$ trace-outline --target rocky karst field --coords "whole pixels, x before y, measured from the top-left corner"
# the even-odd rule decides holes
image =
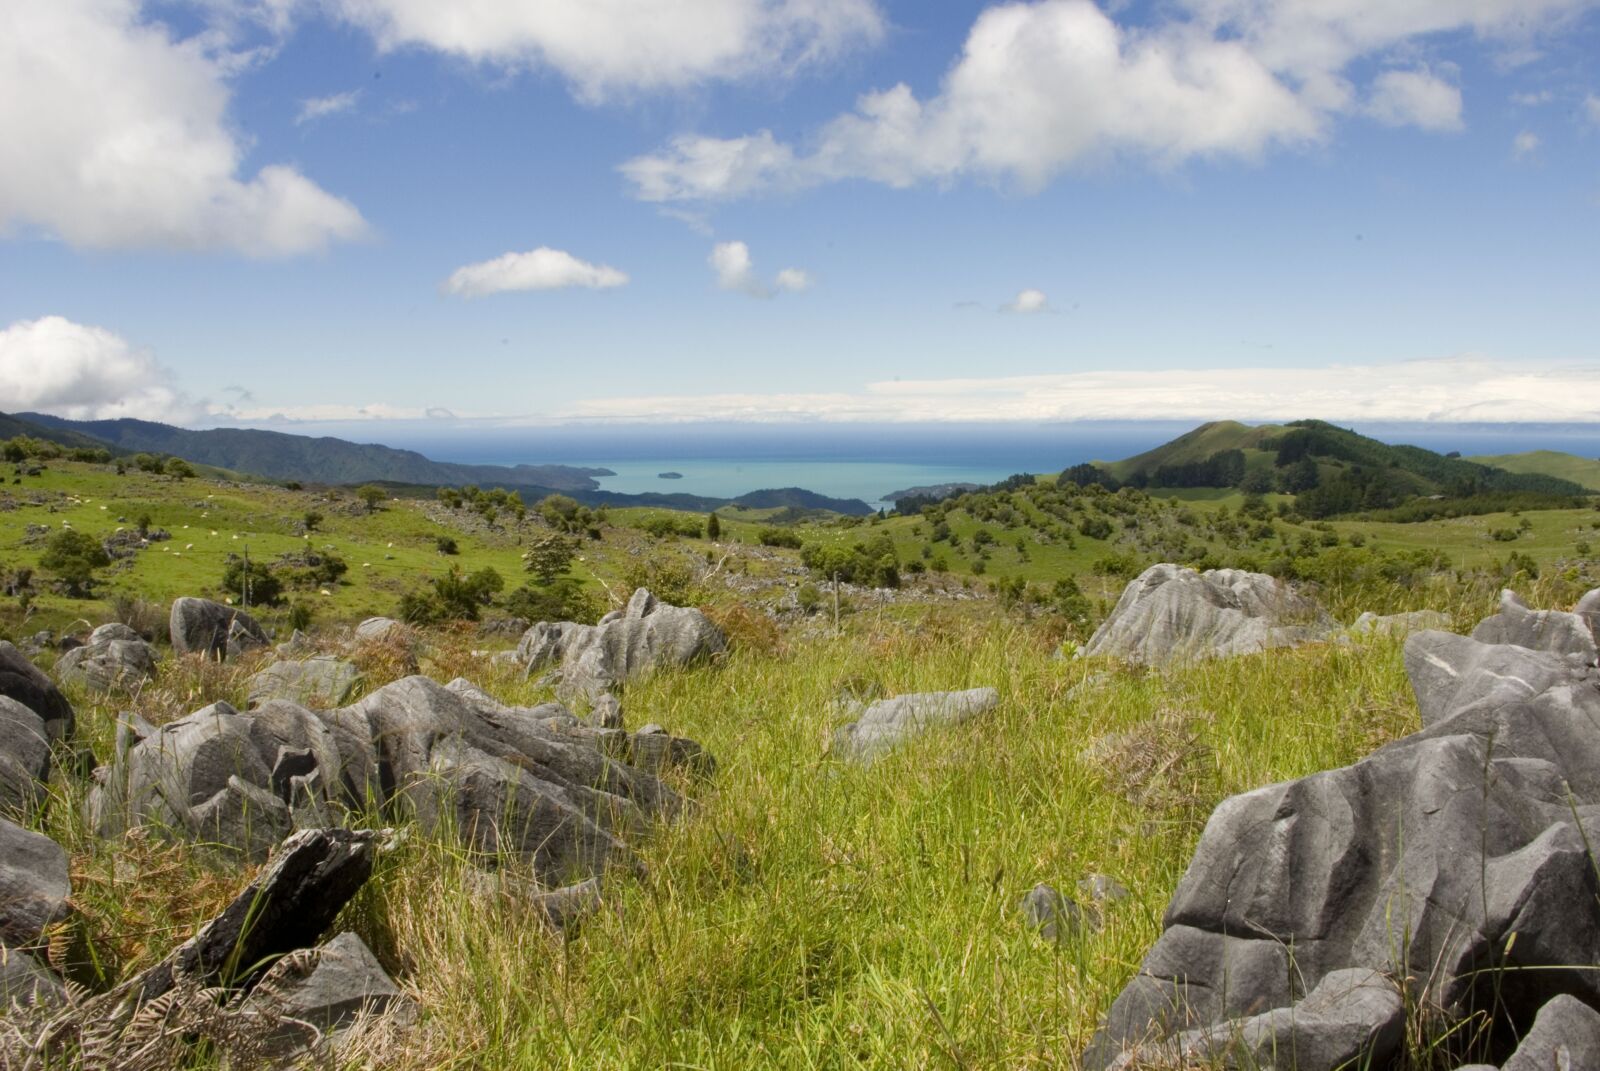
[[[1600,870],[1590,849],[1600,781],[1596,575],[1570,542],[1592,510],[1533,513],[1509,569],[1493,538],[1430,568],[1378,533],[1117,493],[979,498],[877,526],[899,541],[986,527],[963,572],[903,569],[896,589],[870,586],[883,559],[857,556],[835,625],[831,587],[806,560],[805,546],[870,546],[874,524],[813,521],[764,541],[773,517],[723,517],[721,533],[646,528],[655,513],[595,518],[567,571],[601,613],[586,620],[519,620],[486,591],[476,621],[396,621],[400,601],[458,564],[512,576],[560,518],[459,520],[448,503],[365,505],[318,492],[125,474],[58,461],[8,493],[12,569],[43,554],[28,525],[88,529],[107,542],[152,514],[128,567],[96,566],[88,592],[55,590],[43,564],[7,605],[0,657],[0,980],[10,1007],[0,1024],[5,1067],[1256,1067],[1539,1068],[1600,1062]],[[1303,567],[1297,581],[1190,559],[1080,572],[1076,593],[1034,588],[1026,572],[1047,552],[1110,558],[1183,533],[1197,556],[1222,554],[1260,526]],[[300,588],[291,563],[280,603],[245,611],[219,581],[237,531],[269,562],[320,538],[355,567]],[[1071,546],[1011,538],[1104,518]],[[1449,546],[1452,521],[1404,533]]]

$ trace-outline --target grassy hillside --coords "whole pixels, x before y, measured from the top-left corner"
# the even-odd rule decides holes
[[[1557,451],[1542,450],[1515,454],[1470,457],[1470,461],[1516,473],[1536,473],[1555,477],[1578,484],[1593,492],[1600,493],[1600,460]]]
[[[654,722],[702,742],[719,760],[714,779],[676,783],[696,804],[679,823],[642,834],[637,872],[612,874],[603,910],[565,937],[545,931],[524,901],[486,892],[454,840],[410,832],[337,924],[357,931],[422,1009],[421,1026],[400,1036],[372,1035],[350,1059],[394,1069],[665,1067],[1071,1069],[1104,1010],[1138,965],[1210,810],[1225,795],[1349,762],[1420,725],[1395,641],[1374,637],[1153,673],[1057,655],[1076,626],[1054,606],[1054,582],[1075,576],[1101,613],[1129,572],[1158,557],[1280,565],[1315,580],[1322,598],[1347,620],[1358,609],[1444,608],[1464,628],[1492,609],[1498,586],[1511,577],[1536,605],[1566,605],[1600,576],[1578,543],[1600,538],[1600,514],[1588,508],[1415,524],[1303,523],[1275,515],[1288,498],[1179,500],[1042,483],[963,497],[911,518],[815,518],[781,527],[786,510],[725,510],[716,541],[705,537],[705,514],[612,509],[583,543],[572,572],[600,599],[625,597],[634,578],[660,578],[728,625],[733,647],[725,659],[631,685],[623,701],[628,726]],[[38,564],[41,529],[114,534],[145,516],[174,535],[107,571],[98,599],[0,597],[0,634],[19,639],[45,624],[81,631],[116,612],[115,595],[161,604],[179,594],[216,594],[224,560],[247,543],[258,562],[315,549],[344,557],[351,569],[339,582],[292,596],[313,603],[312,642],[357,660],[373,688],[408,670],[391,651],[347,645],[342,623],[393,610],[399,594],[450,568],[495,568],[516,584],[525,547],[549,533],[535,508],[520,522],[419,500],[391,500],[370,513],[351,496],[164,476],[56,459],[0,488],[0,578]],[[250,871],[225,853],[151,838],[98,839],[86,828],[82,781],[61,782],[35,823],[71,851],[75,912],[51,944],[99,989],[152,964],[230,898]],[[917,740],[862,768],[829,753],[842,696],[992,686],[1002,698],[994,714]],[[239,704],[262,654],[236,665],[165,661],[155,682],[126,697],[73,692],[83,742],[105,761],[120,710],[164,723],[218,699]],[[841,621],[797,607],[797,594],[816,583],[795,547],[762,545],[763,538],[820,547],[889,542],[900,564],[900,590],[845,589]],[[453,623],[424,633],[418,669],[440,681],[463,675],[513,704],[548,700],[549,690],[486,657],[516,641]],[[1023,924],[1017,901],[1039,881],[1069,892],[1090,874],[1109,875],[1131,891],[1093,926],[1055,943]],[[309,510],[325,515],[311,534],[299,531]],[[514,876],[526,865],[508,857],[496,862]],[[286,609],[263,613],[283,633]],[[1007,579],[1028,594],[1001,599]]]
[[[1264,453],[1261,446],[1262,441],[1282,433],[1284,429],[1278,425],[1249,426],[1236,421],[1208,422],[1169,442],[1144,453],[1117,461],[1100,463],[1103,468],[1118,479],[1125,482],[1139,472],[1152,473],[1161,466],[1200,462],[1222,451],[1236,449],[1247,451],[1247,456]]]

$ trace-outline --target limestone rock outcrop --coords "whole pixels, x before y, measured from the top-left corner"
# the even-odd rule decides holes
[[[1109,655],[1125,661],[1153,665],[1247,654],[1328,639],[1338,626],[1314,600],[1272,576],[1233,569],[1210,570],[1203,573],[1175,564],[1158,564],[1151,567],[1128,584],[1110,615],[1095,632],[1083,650],[1084,656]]]

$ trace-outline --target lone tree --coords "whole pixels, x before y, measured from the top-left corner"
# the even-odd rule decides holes
[[[304,529],[307,533],[315,532],[324,520],[324,515],[318,511],[312,510],[307,510],[304,515],[302,521]]]
[[[569,569],[576,550],[576,541],[557,535],[550,535],[532,544],[528,552],[525,568],[539,585],[549,587]]]
[[[40,564],[55,574],[66,586],[69,597],[88,597],[94,581],[93,570],[110,565],[110,558],[100,542],[87,534],[73,529],[65,529],[51,536],[40,559]]]
[[[174,456],[167,459],[163,467],[165,474],[180,480],[193,477],[197,474],[194,469],[184,458]]]
[[[365,505],[368,513],[374,512],[380,502],[387,498],[387,492],[382,488],[373,484],[364,484],[356,489],[355,494]]]
[[[721,534],[721,527],[719,518],[714,510],[708,516],[705,529],[706,537],[713,540],[719,539]]]

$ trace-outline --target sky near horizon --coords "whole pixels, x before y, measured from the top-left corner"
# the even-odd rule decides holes
[[[0,410],[308,429],[360,421],[431,421],[442,429],[568,422],[1281,419],[1600,422],[1600,0],[1037,0],[1019,3],[853,0],[0,0]]]

